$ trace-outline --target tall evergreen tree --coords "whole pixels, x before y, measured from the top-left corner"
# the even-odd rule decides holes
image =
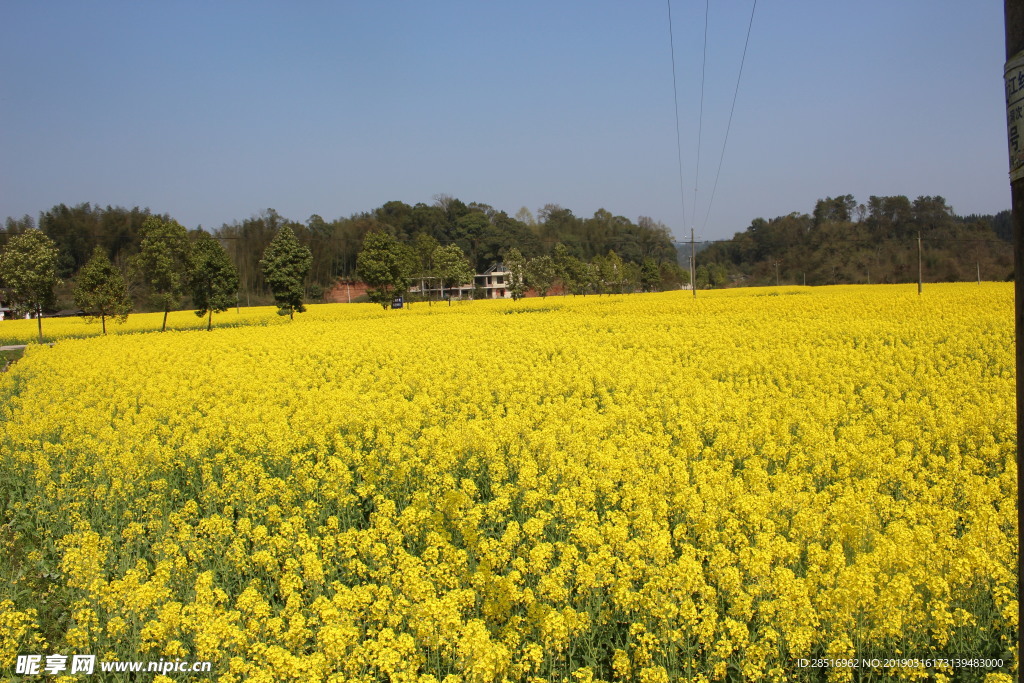
[[[107,317],[115,317],[121,322],[125,321],[132,308],[132,304],[124,278],[121,273],[110,261],[104,248],[96,244],[90,259],[79,272],[74,292],[75,305],[82,309],[87,320],[101,319],[102,334],[106,334],[105,322]]]
[[[504,261],[504,265],[509,273],[507,283],[510,294],[513,300],[517,300],[523,297],[526,289],[526,261],[518,249],[512,248],[505,254]]]
[[[281,315],[288,314],[293,320],[295,311],[302,313],[306,310],[303,302],[304,294],[304,282],[312,264],[312,255],[309,249],[299,243],[293,231],[288,225],[283,225],[265,251],[260,264],[265,278],[271,289]]]
[[[192,247],[190,262],[190,281],[195,314],[200,317],[208,315],[208,331],[212,329],[212,313],[225,311],[237,302],[239,280],[237,271],[226,252],[217,240],[207,233],[202,232]]]
[[[168,220],[152,215],[143,222],[140,250],[135,260],[135,266],[155,297],[160,303],[164,313],[161,331],[165,331],[169,311],[180,306],[188,284],[190,245],[187,230],[174,220]]]

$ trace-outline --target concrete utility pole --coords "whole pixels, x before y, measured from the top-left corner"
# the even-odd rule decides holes
[[[1022,464],[1022,443],[1020,437],[1024,432],[1024,342],[1024,260],[1024,141],[1019,136],[1024,130],[1024,119],[1020,116],[1024,102],[1024,0],[1004,0],[1006,62],[1004,72],[1007,114],[1007,127],[1012,207],[1013,246],[1014,252],[1016,375],[1017,445],[1017,491],[1018,529],[1024,529],[1024,510],[1020,502],[1020,494],[1024,486],[1024,468]],[[1024,622],[1024,601],[1019,601],[1018,628],[1018,653],[1024,652],[1024,629],[1019,628]],[[1021,553],[1018,538],[1018,587],[1024,577],[1024,557]]]

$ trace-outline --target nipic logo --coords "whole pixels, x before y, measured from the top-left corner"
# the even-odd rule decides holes
[[[49,675],[66,674],[94,674],[97,664],[95,655],[51,655],[18,655],[15,668],[15,674],[28,676],[45,674]],[[211,662],[207,661],[165,660],[161,659],[157,661],[107,661],[99,662],[99,669],[103,672],[145,672],[165,675],[172,672],[181,673],[199,673],[211,671]]]
[[[16,662],[15,674],[24,675],[37,675],[41,673],[53,675],[67,671],[71,674],[81,673],[93,674],[95,666],[95,655],[71,655],[70,660],[70,671],[68,667],[69,656],[61,655],[47,655],[43,664],[43,655],[18,655]]]

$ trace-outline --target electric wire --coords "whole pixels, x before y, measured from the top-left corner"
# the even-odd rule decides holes
[[[695,174],[694,195],[691,224],[696,225],[697,201],[697,196],[699,184],[699,177],[701,153],[703,110],[704,99],[707,47],[708,24],[709,12],[709,0],[706,0],[704,32],[704,40],[702,64],[699,117]]]
[[[676,134],[677,142],[677,155],[679,174],[679,183],[681,206],[682,213],[681,217],[684,224],[686,219],[685,204],[685,194],[682,159],[678,98],[678,94],[674,45],[673,25],[671,7],[671,0],[666,0],[668,9],[668,17],[672,71]]]
[[[709,219],[721,171],[736,103],[744,64],[748,48],[757,0],[754,0],[748,25],[745,42],[738,74],[733,98],[719,162],[713,187],[709,200],[707,212],[702,226],[702,230],[705,228]]]

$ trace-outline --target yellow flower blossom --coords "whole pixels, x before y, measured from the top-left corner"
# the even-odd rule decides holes
[[[33,345],[0,379],[0,494],[7,503],[0,522],[0,562],[10,585],[0,588],[0,666],[12,667],[18,655],[91,649],[122,660],[161,657],[211,661],[220,681],[629,681],[795,680],[822,675],[796,665],[801,658],[941,657],[961,646],[999,655],[985,680],[1006,681],[1017,671],[1016,489],[1012,285],[933,285],[921,296],[908,286],[736,289],[690,298],[677,292],[635,296],[567,297],[384,311],[374,306],[321,305],[289,323],[264,308],[221,314],[222,328],[198,334],[184,312],[160,335],[144,314],[102,338],[78,320],[52,320],[53,347]],[[872,674],[956,680],[955,670],[876,669]],[[0,337],[12,341],[36,334],[29,321],[0,322]],[[852,672],[833,667],[825,677],[849,681]]]

